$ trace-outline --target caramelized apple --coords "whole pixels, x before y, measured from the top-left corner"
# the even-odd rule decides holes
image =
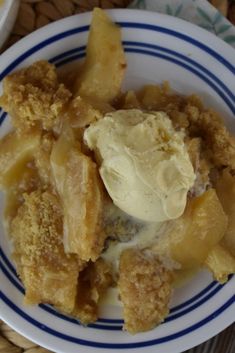
[[[33,158],[34,153],[39,144],[40,140],[40,136],[38,132],[32,130],[26,134],[22,134],[18,135],[16,132],[12,132],[5,136],[0,142],[0,187],[5,188],[10,187],[13,182],[17,179],[22,172],[28,162],[30,162]]]
[[[221,177],[217,180],[216,185],[216,191],[223,207],[225,211],[228,216],[228,227],[226,231],[225,235],[222,241],[225,247],[229,250],[231,254],[235,257],[235,177],[231,175],[228,169],[225,169],[222,173]]]
[[[6,190],[5,200],[4,217],[4,223],[7,230],[10,224],[10,223],[15,216],[19,207],[20,207],[23,202],[23,193],[27,192],[28,193],[38,188],[40,184],[40,180],[36,169],[33,164],[27,167],[22,168],[22,174],[18,174],[18,176],[14,183]]]
[[[221,240],[225,233],[227,226],[227,217],[224,212],[221,204],[214,189],[210,189],[200,196],[192,199],[188,203],[185,213],[176,223],[175,227],[171,235],[172,240],[171,248],[171,252],[173,259],[180,263],[183,268],[191,268],[202,264],[206,258],[210,250]]]
[[[176,106],[180,105],[183,99],[178,95],[172,94],[170,94],[170,90],[168,82],[164,82],[162,86],[151,85],[147,85],[142,88],[137,94],[138,101],[139,101],[143,109],[152,110],[161,110],[166,111],[168,107],[175,105]]]
[[[40,144],[37,149],[35,155],[35,164],[37,168],[42,184],[49,186],[53,186],[53,181],[50,162],[50,157],[53,146],[53,145],[55,141],[53,134],[49,132],[42,134]]]
[[[101,297],[107,289],[113,282],[113,280],[110,265],[100,258],[95,262],[90,262],[87,266],[79,275],[77,289],[77,294],[75,306],[72,315],[76,317],[84,324],[88,324],[97,320],[98,316],[98,305]]]
[[[66,164],[71,148],[75,147],[79,150],[79,145],[75,140],[73,132],[70,128],[66,126],[63,130],[59,138],[53,146],[50,158],[50,162],[52,170],[52,173],[56,187],[57,191],[60,195],[62,198],[63,192],[63,186],[65,178],[66,170]]]
[[[50,160],[55,183],[58,192],[62,200],[64,212],[64,244],[66,252],[77,253],[84,261],[92,260],[96,260],[102,250],[104,241],[104,234],[100,231],[103,200],[103,192],[101,182],[99,178],[98,171],[96,166],[89,157],[84,155],[80,150],[80,144],[75,140],[72,129],[65,129],[53,148]]]
[[[79,96],[76,96],[71,102],[65,114],[68,119],[69,123],[69,124],[73,129],[77,129],[84,128],[95,121],[96,121],[102,118],[104,113],[108,112],[112,110],[112,108],[109,104],[105,103],[101,105],[101,103],[97,101],[97,108],[92,99],[92,102],[89,98],[85,99]]]
[[[134,91],[131,90],[127,92],[124,98],[124,100],[122,106],[123,109],[140,109],[140,104]]]
[[[97,8],[94,10],[88,41],[86,58],[83,70],[76,83],[76,91],[79,95],[93,97],[104,102],[110,102],[119,94],[126,67],[126,62],[124,52],[121,41],[121,33],[119,27],[112,22],[108,17],[105,12]]]
[[[171,223],[169,229],[158,244],[154,245],[153,248],[155,252],[165,256],[167,253],[177,263],[181,265],[181,270],[195,269],[202,265],[208,254],[212,249],[224,236],[227,226],[227,217],[224,212],[219,200],[214,189],[210,189],[200,196],[189,200],[184,213],[181,217]]]
[[[66,167],[65,178],[63,188],[64,222],[64,244],[67,252],[74,252],[78,254],[81,259],[86,261],[90,260],[95,261],[102,251],[104,240],[104,235],[101,230],[101,221],[103,201],[103,192],[96,165],[92,162],[90,158],[84,155],[79,151],[74,148],[70,150]]]
[[[228,279],[228,275],[231,274],[235,273],[235,259],[223,245],[219,244],[212,249],[206,259],[205,264],[208,268],[213,274],[215,279],[221,283],[225,283]]]

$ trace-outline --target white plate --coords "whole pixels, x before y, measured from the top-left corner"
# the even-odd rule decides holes
[[[11,31],[15,21],[19,6],[19,0],[0,0],[0,34],[1,32],[0,39],[0,48],[4,43],[9,35]]]
[[[85,328],[76,321],[57,312],[50,306],[26,307],[22,305],[23,289],[10,260],[8,241],[1,228],[0,248],[1,253],[0,294],[0,314],[3,320],[23,335],[53,351],[67,353],[88,353],[124,351],[138,352],[171,353],[181,352],[208,339],[222,330],[234,321],[235,313],[234,297],[235,277],[231,278],[224,286],[214,282],[208,272],[202,272],[182,288],[175,291],[170,314],[164,323],[154,330],[132,336],[121,330],[121,316],[120,309],[112,306],[106,307],[97,323]],[[113,19],[120,23],[128,62],[128,67],[125,83],[126,88],[136,88],[146,83],[159,83],[167,79],[175,90],[184,93],[196,92],[203,98],[206,104],[212,106],[224,115],[229,126],[234,129],[235,93],[235,51],[211,34],[193,25],[178,19],[154,13],[131,10],[116,10],[109,12]],[[1,57],[0,70],[0,81],[13,70],[26,66],[40,59],[47,59],[61,67],[84,57],[91,14],[87,13],[59,21],[35,32],[11,48]],[[2,136],[9,127],[9,119],[5,119],[0,130]],[[4,208],[1,197],[0,212]],[[2,112],[0,116],[1,121],[6,115]]]

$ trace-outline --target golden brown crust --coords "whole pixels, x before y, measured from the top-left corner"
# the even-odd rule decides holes
[[[206,191],[206,190],[210,185],[211,184],[209,175],[211,168],[211,164],[208,159],[204,155],[203,151],[202,150],[202,142],[201,138],[197,137],[193,138],[187,138],[185,142],[189,155],[191,162],[193,166],[196,177],[194,184],[190,191],[190,196],[197,196],[201,194]]]
[[[94,107],[90,102],[79,96],[77,96],[71,101],[67,111],[66,112],[66,116],[69,122],[69,124],[72,128],[76,129],[80,128],[84,128],[95,121],[101,119],[103,115],[102,114],[99,110],[94,108]]]
[[[18,130],[22,131],[35,126],[39,126],[46,130],[52,129],[65,106],[72,94],[66,89],[64,85],[59,83],[58,80],[55,66],[45,61],[38,61],[29,67],[18,71],[8,76],[4,80],[4,93],[2,97],[0,97],[0,104],[5,111],[9,112],[12,118],[13,124]]]
[[[235,139],[230,134],[219,115],[210,109],[201,111],[198,107],[191,105],[186,105],[185,110],[189,123],[189,128],[190,134],[194,136],[198,136],[202,138],[204,146],[214,165],[218,167],[228,166],[235,169]]]
[[[24,203],[19,209],[11,225],[11,234],[13,241],[14,249],[13,256],[16,262],[19,273],[23,281],[26,291],[25,303],[34,304],[44,302],[53,304],[68,312],[72,311],[75,303],[77,280],[78,274],[82,264],[76,255],[67,255],[64,251],[62,239],[62,216],[61,207],[56,196],[52,194],[48,191],[44,192],[38,190],[28,194],[24,194]]]
[[[171,294],[171,274],[153,254],[135,249],[127,249],[122,254],[120,259],[118,287],[124,307],[124,328],[129,332],[133,334],[138,332],[150,330],[162,322],[169,312],[169,302]]]
[[[149,85],[144,86],[137,94],[138,103],[140,108],[150,110],[161,110],[167,113],[172,120],[173,124],[176,129],[183,129],[190,138],[195,137],[201,138],[203,144],[202,147],[207,154],[213,164],[217,167],[222,167],[227,166],[235,170],[235,138],[230,134],[221,118],[217,113],[210,109],[205,109],[199,97],[195,95],[192,95],[187,97],[176,94],[170,91],[169,87],[166,84],[161,86]],[[123,106],[125,109],[125,101]]]

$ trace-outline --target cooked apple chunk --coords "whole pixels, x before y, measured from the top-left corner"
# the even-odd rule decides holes
[[[163,255],[166,254],[170,254],[171,258],[179,264],[181,265],[181,270],[186,270],[199,268],[203,264],[212,248],[222,240],[227,228],[228,218],[223,209],[214,189],[210,189],[199,196],[188,200],[188,202],[184,214],[176,220],[172,221],[171,225],[166,233],[161,242],[155,244],[152,249],[155,253]]]
[[[63,244],[62,210],[57,197],[48,191],[42,192],[38,190],[28,194],[24,194],[24,203],[19,209],[11,225],[11,234],[14,248],[13,257],[17,265],[17,268],[26,290],[25,303],[29,304],[48,303],[52,304],[64,311],[70,312],[74,309],[77,287],[77,280],[79,272],[83,265],[76,255],[65,254]]]
[[[97,108],[94,108],[94,105],[88,100],[83,98],[79,96],[76,96],[70,103],[68,109],[65,114],[65,115],[68,119],[70,125],[74,130],[84,128],[95,121],[96,121],[102,118],[102,111]]]
[[[218,244],[211,250],[206,259],[205,264],[207,267],[212,273],[215,279],[221,283],[225,283],[228,279],[229,274],[231,274],[235,273],[235,259],[230,253],[222,244]]]
[[[122,302],[124,306],[124,328],[129,332],[133,334],[138,332],[150,330],[162,322],[169,312],[169,303],[172,291],[171,287],[172,279],[172,275],[170,271],[165,268],[158,258],[148,251],[142,251],[132,248],[124,251],[121,255],[119,269],[119,277],[118,286]]]
[[[57,141],[55,142],[51,151],[50,159],[50,163],[52,172],[52,174],[57,191],[62,198],[63,194],[64,183],[66,175],[66,165],[70,151],[73,148],[80,149],[80,145],[75,139],[73,131],[70,127],[66,126],[62,131]]]
[[[21,173],[19,173],[17,177],[16,176],[13,184],[5,190],[5,198],[4,219],[3,217],[4,225],[8,231],[9,230],[9,226],[13,218],[15,217],[19,207],[23,204],[24,200],[23,194],[30,193],[35,190],[39,188],[41,184],[38,174],[37,170],[32,162],[28,166],[22,169]]]
[[[171,246],[171,254],[174,260],[180,263],[184,269],[202,265],[207,256],[210,251],[223,237],[227,228],[227,217],[218,198],[214,189],[210,189],[200,196],[192,199],[188,203],[186,210],[183,216],[176,221],[176,225],[171,235],[173,240]]]
[[[107,15],[103,10],[96,8],[93,12],[93,16],[89,34],[86,57],[84,65],[76,83],[76,94],[87,97],[94,98],[103,102],[111,102],[119,94],[126,67],[126,63],[125,56],[121,41],[121,32],[119,27],[111,21]]]
[[[87,156],[80,151],[79,145],[74,138],[71,128],[64,131],[64,132],[55,144],[52,150],[51,159],[51,164],[56,187],[62,201],[64,213],[64,244],[66,252],[78,254],[80,258],[86,261],[90,260],[95,261],[101,253],[106,235],[102,231],[103,192],[103,188],[101,183],[96,164]]]
[[[32,130],[27,133],[18,135],[16,132],[11,132],[4,137],[0,142],[0,187],[3,188],[10,187],[13,182],[22,174],[28,162],[32,161],[34,153],[39,145],[40,141],[40,135],[36,130]]]
[[[50,157],[54,143],[55,143],[55,139],[52,133],[48,132],[42,134],[38,148],[36,149],[34,158],[36,167],[42,184],[45,186],[49,187],[53,187],[54,180],[52,176],[51,166],[50,161]]]
[[[111,284],[113,280],[110,266],[100,257],[95,263],[90,262],[86,268],[82,271],[79,277],[77,290],[77,294],[75,307],[72,314],[80,320],[84,324],[88,324],[96,321],[98,317],[98,306],[100,298]]]
[[[98,173],[97,167],[90,158],[84,155],[79,151],[74,148],[70,150],[66,167],[66,172],[63,191],[64,221],[64,243],[66,251],[73,253],[77,253],[81,259],[86,261],[90,260],[95,261],[101,253],[106,235],[102,230],[103,193],[102,185]]]
[[[228,216],[228,227],[225,234],[224,238],[222,239],[222,243],[231,254],[235,257],[235,176],[232,176],[228,169],[224,169],[221,175],[216,182],[216,191],[223,207],[225,211]]]

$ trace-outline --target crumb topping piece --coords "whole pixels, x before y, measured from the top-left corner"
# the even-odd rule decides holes
[[[130,333],[134,334],[138,332],[150,330],[162,322],[169,312],[169,302],[171,295],[171,272],[165,268],[162,264],[153,254],[133,248],[134,249],[128,249],[123,252],[120,259],[118,288],[124,307],[124,328]]]
[[[192,105],[188,105],[185,109],[190,124],[189,126],[189,130],[192,135],[201,137],[207,150],[209,156],[215,166],[220,167],[227,166],[233,169],[235,168],[235,141],[234,137],[230,134],[219,115],[210,109],[201,111],[198,107]]]
[[[26,289],[26,293],[25,302],[29,304],[35,304],[43,302],[52,304],[67,312],[71,312],[74,308],[78,274],[83,265],[76,255],[65,254],[62,239],[62,213],[58,198],[49,191],[42,192],[38,190],[28,194],[24,194],[24,202],[11,224],[11,234],[14,246],[13,256],[18,267],[19,273],[22,279]]]
[[[39,61],[26,68],[22,69],[6,77],[3,82],[4,93],[0,98],[0,106],[11,115],[13,124],[16,128],[20,131],[36,126],[42,127],[43,129],[48,130],[52,129],[68,101],[71,96],[70,92],[64,85],[59,83],[55,66],[45,61]]]

